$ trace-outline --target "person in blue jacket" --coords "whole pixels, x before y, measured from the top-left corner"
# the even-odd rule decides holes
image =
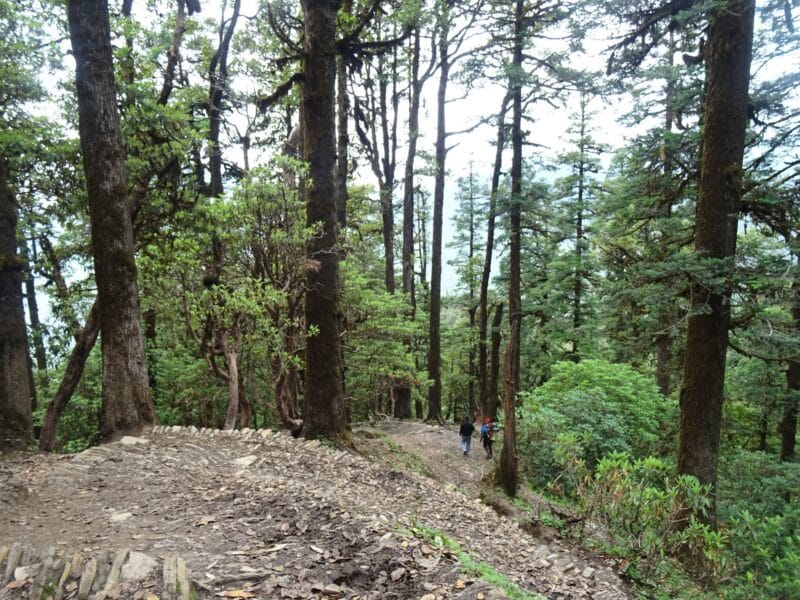
[[[495,429],[495,425],[492,421],[490,417],[486,417],[480,431],[480,437],[486,454],[486,458],[490,460],[493,456],[492,449],[493,438]]]

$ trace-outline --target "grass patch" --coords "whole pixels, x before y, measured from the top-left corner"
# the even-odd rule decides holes
[[[464,573],[478,578],[504,591],[510,600],[544,600],[543,596],[525,591],[502,574],[497,571],[494,567],[482,561],[477,561],[468,553],[462,549],[458,543],[441,532],[429,528],[423,525],[415,524],[411,529],[412,535],[426,540],[434,546],[447,550],[456,557]]]

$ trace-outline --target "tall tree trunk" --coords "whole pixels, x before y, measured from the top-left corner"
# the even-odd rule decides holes
[[[76,342],[70,355],[65,371],[58,389],[48,407],[39,440],[39,448],[43,451],[53,452],[56,446],[56,440],[57,424],[81,378],[87,358],[95,344],[100,330],[100,313],[99,304],[96,299],[87,317],[85,325],[76,337]]]
[[[414,266],[414,165],[416,156],[419,133],[419,120],[420,98],[424,81],[420,80],[419,72],[420,66],[420,31],[418,25],[414,31],[411,59],[411,77],[409,98],[408,143],[404,175],[403,216],[403,237],[402,260],[403,291],[407,296],[412,308],[412,320],[415,316],[416,308]]]
[[[103,400],[101,421],[101,436],[108,438],[117,433],[141,428],[156,421],[154,407],[149,395],[131,224],[129,209],[125,158],[117,110],[107,1],[103,0],[69,0],[68,15],[73,50],[76,61],[76,85],[79,114],[79,127],[90,214],[92,244],[100,310],[101,338],[103,361]]]
[[[509,328],[511,332],[517,331],[516,340],[512,334],[511,339],[516,345],[509,348],[511,359],[511,378],[515,393],[519,387],[520,375],[519,371],[520,361],[519,336],[521,332],[521,224],[522,180],[522,88],[518,76],[509,83],[512,94],[512,130],[511,197],[509,211],[509,309]],[[517,0],[515,12],[514,34],[515,38],[512,63],[514,67],[512,72],[516,74],[522,73],[524,25],[524,0]]]
[[[15,195],[10,187],[8,165],[4,156],[0,156],[0,448],[6,446],[26,445],[32,441],[32,398],[29,374],[29,351],[22,296],[23,260],[18,256],[16,231],[17,219],[17,204]]]
[[[39,313],[34,273],[33,268],[31,268],[31,258],[35,259],[35,238],[30,241],[33,246],[33,258],[26,244],[23,245],[23,253],[26,263],[25,290],[32,337],[34,346],[34,354],[36,359],[37,373],[38,379],[40,383],[46,386],[48,382],[47,367],[47,355],[44,340],[44,329],[39,317]]]
[[[575,261],[573,287],[573,335],[571,353],[571,358],[575,363],[580,361],[579,345],[580,331],[583,322],[582,307],[583,296],[584,258],[585,233],[584,228],[584,210],[586,179],[586,110],[587,102],[585,93],[581,93],[580,102],[579,151],[578,178],[578,189],[575,216],[575,246],[574,251]]]
[[[699,257],[730,262],[735,254],[737,221],[742,187],[742,168],[744,141],[747,122],[748,92],[754,17],[754,0],[733,0],[713,14],[706,51],[706,87],[700,184],[695,227],[695,249]],[[678,455],[678,473],[696,476],[702,484],[716,487],[727,344],[730,315],[730,289],[716,290],[696,285],[692,290],[692,313],[688,322],[684,374],[680,398],[680,437]],[[715,506],[711,507],[707,520],[715,522]]]
[[[503,403],[504,417],[503,443],[500,460],[500,482],[507,495],[512,497],[516,496],[518,481],[518,475],[516,445],[516,423],[515,414],[517,389],[513,378],[513,359],[518,343],[517,337],[519,333],[519,320],[515,320],[511,332],[504,362],[504,399]]]
[[[482,414],[490,414],[489,406],[488,363],[488,322],[489,316],[488,293],[494,249],[494,243],[495,223],[497,211],[497,199],[502,168],[502,160],[505,143],[505,118],[511,98],[510,94],[506,94],[503,99],[497,119],[497,128],[496,149],[489,201],[489,210],[487,218],[487,234],[485,252],[480,286],[479,305],[479,333],[478,358],[480,406]]]
[[[309,244],[310,267],[308,272],[305,314],[307,327],[315,327],[318,331],[306,340],[304,438],[326,437],[334,442],[350,444],[349,425],[341,381],[339,325],[339,250],[337,246],[337,223],[335,187],[335,94],[336,16],[340,0],[303,0],[305,53],[304,76],[301,99],[304,124],[304,156],[309,166],[310,185],[306,185],[307,225],[321,224],[322,230]]]
[[[420,31],[418,25],[414,31],[411,59],[410,89],[409,93],[408,144],[404,175],[402,242],[402,283],[405,296],[410,305],[410,319],[416,320],[416,304],[414,264],[414,169],[419,133],[419,119],[420,99],[424,81],[420,79]],[[410,384],[395,388],[395,408],[394,417],[399,418],[410,418],[412,414],[412,398]],[[405,342],[410,353],[412,350],[413,340],[408,338]]]
[[[340,234],[343,235],[346,230],[347,217],[346,206],[347,197],[348,161],[348,147],[349,143],[348,122],[348,116],[350,104],[347,88],[347,61],[345,56],[340,55],[337,60],[337,71],[336,75],[337,91],[337,145],[336,192],[337,218]],[[352,14],[352,0],[342,0],[342,12],[347,15]]]
[[[431,258],[430,305],[428,366],[428,376],[432,381],[428,395],[428,412],[427,419],[441,421],[441,395],[442,391],[441,370],[441,293],[443,212],[446,169],[446,95],[450,68],[449,55],[449,15],[444,14],[440,17],[441,27],[439,44],[440,66],[440,74],[437,98],[437,133],[435,147],[436,170],[434,192],[433,224]]]
[[[498,408],[498,387],[500,363],[501,328],[503,319],[504,305],[500,303],[496,306],[494,318],[492,323],[491,344],[491,358],[490,367],[488,375],[487,391],[488,401],[483,415],[496,419]]]
[[[673,387],[672,375],[673,345],[673,340],[670,332],[672,327],[674,308],[673,303],[669,303],[665,306],[660,306],[658,314],[659,331],[656,337],[656,382],[662,394],[666,396],[672,393]],[[667,144],[668,137],[672,132],[675,115],[673,106],[675,93],[675,81],[676,77],[673,70],[667,69],[664,104],[665,108],[664,134],[661,145],[660,152],[664,177],[667,182],[672,177],[673,165],[673,158]],[[670,32],[667,52],[663,63],[669,66],[673,64],[676,46],[673,32]],[[672,204],[663,197],[662,217],[667,218],[671,216]]]

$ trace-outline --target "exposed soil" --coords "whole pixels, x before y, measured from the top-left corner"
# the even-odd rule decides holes
[[[37,548],[57,547],[89,555],[126,548],[158,557],[178,554],[185,560],[200,597],[303,598],[499,598],[515,591],[501,582],[512,582],[519,590],[552,598],[633,598],[611,562],[578,554],[549,530],[538,538],[508,502],[479,500],[483,481],[494,465],[476,444],[468,457],[460,453],[457,429],[391,421],[354,428],[354,439],[363,455],[264,431],[236,433],[167,428],[69,456],[32,454],[0,457],[0,546],[20,541]],[[506,516],[486,505],[495,503]],[[493,580],[492,569],[502,578]]]

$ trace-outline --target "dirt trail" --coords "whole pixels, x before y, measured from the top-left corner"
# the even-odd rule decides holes
[[[182,428],[159,428],[146,436],[97,447],[75,456],[26,455],[0,461],[0,546],[22,541],[33,547],[76,550],[87,555],[127,548],[158,557],[177,554],[187,562],[201,598],[240,591],[254,598],[503,598],[502,590],[461,569],[454,551],[437,542],[434,531],[455,542],[476,562],[483,561],[523,590],[550,598],[632,598],[610,565],[577,556],[557,541],[538,540],[475,498],[481,479],[490,466],[477,447],[469,458],[460,455],[456,431],[414,423],[388,423],[357,429],[354,437],[367,457],[266,431],[231,434]],[[430,478],[408,470],[429,472]],[[407,464],[416,455],[418,465]]]

